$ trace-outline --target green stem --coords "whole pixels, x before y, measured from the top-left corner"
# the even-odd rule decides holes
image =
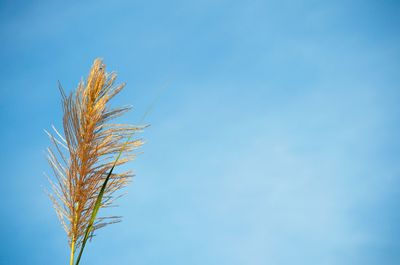
[[[75,265],[78,265],[79,263],[88,239],[93,228],[96,217],[100,207],[101,207],[101,204],[104,192],[114,168],[115,168],[117,162],[121,155],[122,151],[123,150],[121,150],[116,159],[102,186],[98,196],[97,197],[93,211],[87,228],[79,251]],[[130,136],[127,142],[124,146],[129,142]]]

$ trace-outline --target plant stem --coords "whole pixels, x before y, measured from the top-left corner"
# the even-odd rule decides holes
[[[75,244],[75,240],[73,240],[71,244],[71,248],[70,259],[70,265],[74,265],[74,260]]]

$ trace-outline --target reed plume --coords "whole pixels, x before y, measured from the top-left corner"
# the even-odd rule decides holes
[[[98,208],[112,207],[117,192],[127,184],[132,176],[132,171],[113,173],[114,168],[126,163],[135,157],[134,150],[143,144],[140,139],[132,139],[132,135],[140,131],[144,127],[110,123],[110,121],[128,111],[130,107],[109,108],[109,101],[124,88],[124,84],[116,85],[116,73],[106,73],[102,60],[96,59],[93,64],[86,81],[81,81],[75,92],[66,95],[61,86],[63,113],[63,135],[53,127],[54,132],[48,134],[54,147],[48,149],[48,159],[54,175],[49,178],[52,190],[49,194],[59,219],[67,234],[71,250],[70,265],[74,264],[74,257],[77,248],[82,247],[79,254],[78,265],[87,237],[91,238],[96,230],[108,224],[118,222],[120,218],[115,216],[96,218]]]

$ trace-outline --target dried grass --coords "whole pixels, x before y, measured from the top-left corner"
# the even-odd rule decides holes
[[[142,145],[142,141],[138,139],[130,140],[132,134],[140,131],[144,127],[110,123],[110,121],[128,111],[130,107],[110,108],[109,101],[124,88],[124,84],[115,85],[116,73],[106,73],[102,60],[96,58],[86,81],[80,82],[75,92],[67,95],[60,86],[62,96],[63,114],[63,135],[53,127],[54,132],[48,134],[54,147],[48,149],[48,160],[54,173],[49,179],[52,189],[50,196],[59,219],[67,234],[71,251],[72,265],[75,248],[81,246],[93,212],[99,192],[106,178],[115,163],[117,167],[126,163],[135,157],[133,151]],[[111,173],[101,201],[100,207],[111,207],[116,196],[115,192],[126,186],[132,176],[131,171],[116,173]],[[92,237],[94,231],[108,224],[119,221],[119,216],[97,218],[90,233]],[[114,157],[122,151],[122,156],[116,162]]]

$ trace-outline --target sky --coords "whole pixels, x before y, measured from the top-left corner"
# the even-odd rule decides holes
[[[88,244],[81,264],[117,265],[204,265],[311,265],[391,265],[400,264],[400,4],[396,0],[275,1],[271,0],[237,1],[210,0],[198,1],[39,1],[18,1],[0,1],[0,165],[2,169],[0,191],[0,265],[68,265],[69,251],[67,240],[45,191],[49,186],[43,172],[51,173],[44,152],[51,143],[43,131],[54,125],[60,129],[62,113],[57,85],[58,79],[67,91],[72,91],[87,74],[94,58],[103,58],[108,70],[117,72],[119,82],[127,82],[126,89],[114,100],[113,105],[133,105],[134,110],[120,120],[136,125],[149,107],[153,106],[145,121],[150,126],[141,136],[147,141],[137,159],[128,165],[137,174],[116,207],[106,213],[123,216],[123,221],[100,230],[94,240]]]

